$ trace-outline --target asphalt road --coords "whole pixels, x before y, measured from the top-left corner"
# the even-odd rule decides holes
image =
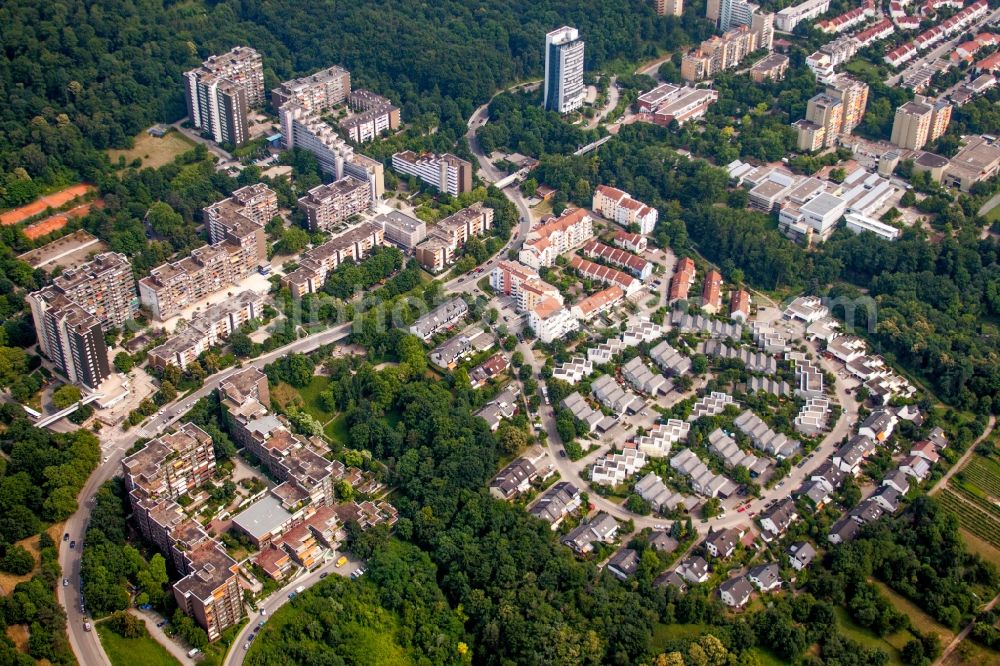
[[[327,562],[314,570],[295,578],[258,605],[258,612],[250,615],[250,620],[239,633],[223,663],[223,666],[240,666],[243,662],[247,653],[249,644],[253,640],[251,636],[256,634],[261,621],[266,621],[280,608],[290,600],[289,595],[299,586],[309,588],[331,573],[347,577],[364,564],[360,561],[348,555],[348,562],[341,567],[336,567],[336,560],[340,557],[339,553]]]
[[[69,541],[61,541],[59,560],[64,576],[70,580],[69,586],[57,586],[57,598],[66,610],[70,645],[79,662],[87,666],[110,663],[95,632],[85,632],[84,623],[88,617],[81,609],[80,573],[83,538],[89,519],[93,498],[100,486],[120,472],[120,462],[126,451],[131,448],[140,437],[156,436],[184,414],[189,406],[215,389],[221,381],[240,368],[229,368],[207,378],[199,389],[172,402],[140,428],[135,428],[126,433],[116,430],[108,439],[105,448],[106,459],[91,476],[78,497],[80,509],[67,520],[64,530],[76,544],[75,548],[69,549]],[[261,356],[246,364],[260,368],[278,358],[290,353],[311,351],[322,345],[341,340],[350,333],[351,324],[344,324],[303,338]]]

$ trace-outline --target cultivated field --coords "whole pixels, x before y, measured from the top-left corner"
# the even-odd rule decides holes
[[[995,548],[1000,549],[1000,463],[995,456],[986,457],[975,455],[964,468],[949,481],[947,488],[937,495],[937,499],[946,507],[957,515],[963,527],[978,538]]]
[[[192,148],[195,144],[177,131],[171,131],[161,138],[152,137],[145,131],[135,137],[133,148],[125,150],[109,150],[108,154],[112,164],[117,164],[120,156],[124,156],[126,165],[130,165],[133,160],[140,159],[143,167],[156,168],[172,162],[176,157]]]

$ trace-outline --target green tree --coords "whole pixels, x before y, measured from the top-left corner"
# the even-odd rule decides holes
[[[54,406],[58,409],[64,409],[78,402],[82,396],[80,389],[74,385],[69,384],[65,384],[54,391],[52,395],[52,401]]]
[[[134,360],[131,355],[125,352],[118,352],[114,358],[114,365],[117,370],[122,373],[127,373],[131,371],[135,365]]]

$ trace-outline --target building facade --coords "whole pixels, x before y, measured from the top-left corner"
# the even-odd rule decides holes
[[[392,168],[402,174],[413,176],[442,192],[455,196],[470,191],[472,187],[472,164],[449,153],[440,154],[426,153],[419,155],[411,151],[403,151],[392,155]]]
[[[585,90],[583,79],[585,43],[580,39],[577,29],[567,25],[546,34],[545,51],[545,73],[543,86],[543,104],[545,109],[563,114],[572,112],[583,106]]]
[[[215,142],[240,146],[249,139],[247,113],[249,107],[261,105],[264,101],[263,68],[261,56],[256,50],[248,47],[236,47],[227,53],[210,57],[199,67],[185,73],[185,91],[189,120],[195,128],[210,134]]]
[[[368,183],[348,175],[341,179],[329,184],[320,185],[310,190],[305,196],[298,199],[299,208],[305,213],[312,231],[329,231],[352,216],[368,210],[372,204]]]

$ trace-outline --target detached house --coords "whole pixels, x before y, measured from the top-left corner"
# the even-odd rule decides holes
[[[752,567],[749,571],[747,577],[761,592],[769,592],[780,588],[782,583],[780,576],[780,569],[776,563],[769,563]]]
[[[753,589],[747,579],[741,576],[729,579],[718,588],[721,599],[728,607],[739,609],[743,608],[748,602],[752,593]]]
[[[816,556],[816,550],[808,541],[800,541],[790,545],[786,552],[789,558],[791,566],[796,570],[800,571],[808,567]]]
[[[760,518],[760,523],[763,530],[762,535],[763,539],[768,542],[784,533],[787,529],[798,517],[794,502],[790,497],[780,501],[769,509],[761,513]]]

